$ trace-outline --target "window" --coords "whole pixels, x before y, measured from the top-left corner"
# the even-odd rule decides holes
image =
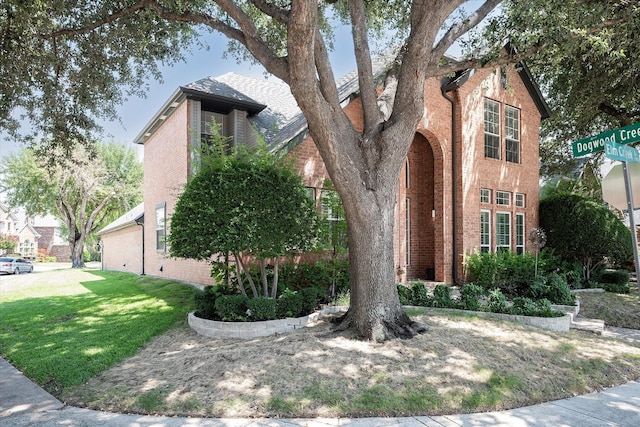
[[[410,265],[410,226],[411,222],[410,211],[410,200],[408,197],[406,200],[406,206],[405,210],[406,214],[406,220],[405,237],[406,253],[406,257],[405,262],[407,266]]]
[[[166,252],[166,203],[157,204],[156,209],[156,250],[159,252]]]
[[[516,215],[515,231],[516,243],[516,254],[523,254],[525,249],[524,228],[524,222],[525,218],[524,214],[520,213]]]
[[[510,106],[505,106],[505,123],[506,155],[506,161],[516,163],[520,163],[520,134],[519,130],[520,124],[520,110]]]
[[[496,203],[497,205],[508,206],[511,204],[511,194],[510,192],[500,191],[496,191]]]
[[[480,193],[480,202],[486,204],[492,203],[491,202],[491,190],[489,189],[481,188]]]
[[[408,158],[405,163],[405,188],[410,188],[410,174],[409,163]]]
[[[314,201],[316,200],[315,193],[315,188],[313,187],[305,187],[305,190],[307,194],[307,196],[310,200]]]
[[[515,196],[515,203],[516,207],[523,208],[525,207],[525,194],[520,193],[516,193]]]
[[[482,210],[480,213],[480,252],[487,253],[491,251],[491,232],[490,211]]]
[[[485,98],[484,105],[484,153],[486,158],[500,159],[500,105],[498,102]]]
[[[507,251],[511,249],[511,244],[510,219],[510,213],[500,212],[496,214],[496,248],[498,252],[503,251]]]

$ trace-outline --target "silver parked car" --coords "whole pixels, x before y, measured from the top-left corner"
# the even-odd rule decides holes
[[[29,273],[33,272],[33,264],[30,262],[22,258],[12,257],[0,257],[0,273],[12,274]]]

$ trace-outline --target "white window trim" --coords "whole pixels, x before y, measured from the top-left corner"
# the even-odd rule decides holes
[[[518,253],[518,248],[522,248],[522,253],[524,253],[526,249],[526,240],[525,236],[526,234],[525,213],[516,213],[515,217],[514,228],[515,243],[516,253]],[[517,226],[518,218],[522,218],[522,244],[518,244],[518,228]]]
[[[167,237],[167,226],[166,215],[167,217],[166,208],[166,202],[163,202],[156,205],[155,212],[155,224],[156,246],[156,251],[160,253],[166,252],[167,245],[166,241]],[[158,231],[162,229],[164,232],[164,241],[160,242],[158,238]],[[163,217],[162,220],[162,225],[160,226],[159,222],[159,218],[158,214],[161,209]]]
[[[492,193],[491,189],[485,188],[481,188],[480,191],[480,200],[482,204],[490,204],[491,202],[491,193]],[[483,192],[486,192],[487,200],[488,201],[483,201]]]
[[[496,239],[495,237],[496,245],[496,252],[500,249],[504,248],[510,251],[512,247],[512,241],[513,235],[511,227],[512,227],[512,217],[511,212],[501,211],[496,212],[495,229]],[[500,245],[498,244],[500,240],[498,237],[498,227],[499,223],[498,218],[499,215],[507,215],[507,219],[506,224],[508,225],[509,229],[508,242],[508,246]]]
[[[523,208],[527,207],[526,206],[526,195],[523,193],[515,193],[515,203],[516,207]]]
[[[505,105],[505,110],[504,114],[505,118],[505,150],[506,148],[506,141],[512,141],[517,142],[518,148],[518,157],[517,162],[512,161],[507,159],[506,152],[505,155],[505,160],[511,163],[515,163],[517,164],[521,163],[521,137],[520,133],[521,119],[521,113],[519,108],[509,105]],[[507,123],[507,110],[517,111],[517,123],[518,127],[517,132],[517,138],[509,138],[507,135],[507,129],[506,131]]]
[[[492,240],[491,235],[492,237],[491,226],[491,211],[489,210],[484,210],[484,209],[479,212],[481,212],[481,216],[480,239],[480,248],[481,252],[485,252],[482,249],[486,247],[487,249],[486,253],[487,252],[491,252],[492,248]],[[482,214],[485,212],[488,220],[488,234],[487,232],[488,239],[488,243],[483,245],[482,240]]]
[[[486,114],[486,110],[487,102],[495,104],[498,108],[498,112],[497,125],[498,133],[494,133],[487,130],[486,121],[486,117],[483,115],[484,141],[484,157],[497,160],[501,160],[502,156],[502,137],[500,133],[502,129],[501,123],[502,119],[501,103],[500,102],[490,98],[484,98],[483,109],[484,107],[484,114]],[[487,156],[486,151],[486,134],[497,138],[498,142],[497,153],[497,157]]]
[[[511,196],[512,196],[511,192],[498,190],[500,191],[495,191],[496,195],[496,205],[501,206],[510,206],[511,204]],[[500,203],[499,200],[499,195],[504,195],[506,194],[507,195],[506,200],[507,198],[507,203]]]

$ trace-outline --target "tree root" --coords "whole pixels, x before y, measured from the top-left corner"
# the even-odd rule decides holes
[[[336,332],[353,331],[355,335],[362,339],[380,342],[392,339],[409,339],[414,337],[419,334],[425,333],[428,329],[426,325],[412,320],[402,311],[395,319],[391,320],[380,319],[371,323],[370,325],[360,325],[355,320],[351,310],[343,315],[332,319],[333,326],[332,331]]]

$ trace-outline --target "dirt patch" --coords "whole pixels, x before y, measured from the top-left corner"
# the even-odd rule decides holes
[[[199,336],[189,329],[175,329],[159,337],[137,355],[118,366],[102,373],[84,385],[61,396],[68,404],[107,411],[219,417],[324,417],[429,415],[506,409],[593,391],[635,379],[640,376],[640,345],[608,339],[580,332],[556,333],[512,323],[463,316],[432,315],[414,318],[430,327],[426,333],[409,340],[395,340],[382,343],[364,342],[344,333],[333,333],[328,322],[280,336],[243,340],[212,339]]]

